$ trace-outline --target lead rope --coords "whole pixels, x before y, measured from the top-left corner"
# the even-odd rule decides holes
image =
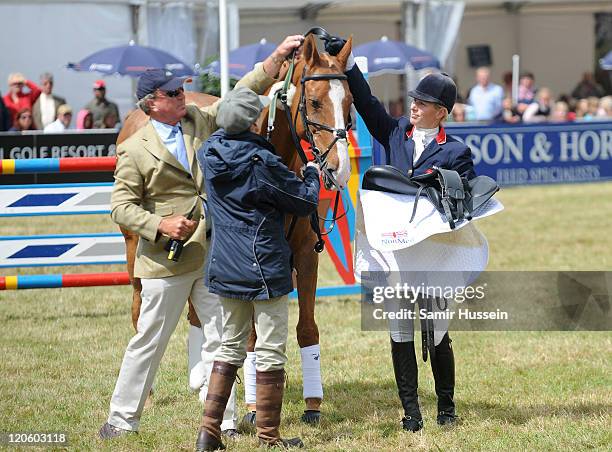
[[[294,58],[295,56],[295,49],[291,54],[291,61],[282,88],[276,91],[273,96],[268,115],[268,123],[266,137],[267,141],[270,142],[273,129],[274,131],[274,126],[276,115],[277,102],[280,98],[282,104],[285,109],[287,108],[287,94],[293,75],[295,64]]]

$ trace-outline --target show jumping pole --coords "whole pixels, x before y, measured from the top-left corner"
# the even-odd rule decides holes
[[[129,277],[127,272],[116,272],[114,273],[63,274],[39,275],[23,275],[0,277],[0,290],[14,290],[25,289],[48,288],[87,287],[101,286],[126,285],[130,284]]]
[[[116,157],[77,157],[73,158],[49,158],[27,159],[4,159],[0,160],[0,174],[51,173],[88,172],[101,172],[114,171],[116,162]]]

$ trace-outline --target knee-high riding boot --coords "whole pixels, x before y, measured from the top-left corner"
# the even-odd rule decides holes
[[[305,447],[300,438],[284,439],[280,437],[279,426],[280,426],[282,405],[285,378],[284,369],[264,372],[260,371],[256,371],[256,423],[257,435],[261,444],[266,446],[297,447]]]
[[[223,419],[223,415],[237,374],[238,367],[228,363],[216,361],[213,364],[203,416],[196,444],[196,451],[200,452],[203,451],[224,450],[225,448],[221,440],[221,424]]]
[[[391,339],[391,344],[392,358],[396,382],[398,389],[398,394],[404,410],[404,416],[402,423],[404,429],[413,432],[419,431],[423,427],[423,423],[418,400],[418,370],[414,342],[396,342]]]
[[[454,355],[450,339],[447,332],[438,346],[436,346],[436,350],[435,357],[431,360],[432,370],[435,382],[435,390],[438,401],[437,405],[438,409],[437,422],[441,425],[453,424],[456,420],[454,397],[455,377],[455,370]]]

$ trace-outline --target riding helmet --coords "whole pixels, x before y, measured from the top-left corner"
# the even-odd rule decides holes
[[[428,102],[436,103],[445,107],[450,114],[455,103],[457,96],[457,88],[452,78],[445,73],[432,73],[424,77],[418,84],[416,89],[409,91],[408,95],[416,99]]]

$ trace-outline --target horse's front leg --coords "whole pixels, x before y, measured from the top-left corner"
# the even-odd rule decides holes
[[[292,243],[294,252],[294,266],[297,272],[297,282],[299,313],[299,318],[296,329],[298,343],[300,348],[302,363],[303,389],[303,395],[306,405],[306,410],[302,420],[308,423],[318,423],[320,418],[320,408],[323,396],[320,363],[320,356],[319,333],[314,314],[318,267],[318,255],[314,250],[314,244],[317,238],[311,230],[307,219],[301,219],[296,227],[295,236],[301,238],[300,243]]]
[[[255,392],[256,384],[256,367],[255,346],[257,337],[254,323],[254,319],[253,322],[251,332],[247,342],[247,357],[244,363],[244,368],[245,402],[248,413],[256,411],[256,390]]]
[[[119,228],[124,237],[126,248],[126,259],[128,275],[133,289],[133,293],[131,309],[131,315],[133,327],[137,332],[137,324],[140,312],[141,304],[142,303],[141,296],[142,285],[141,284],[140,278],[134,278],[135,253],[138,245],[139,237],[137,234],[122,227]]]
[[[257,338],[254,323],[253,323],[251,333],[247,342],[247,356],[244,362],[243,369],[244,375],[244,396],[247,411],[240,423],[239,428],[241,432],[254,434],[256,430],[256,367],[255,344]]]

